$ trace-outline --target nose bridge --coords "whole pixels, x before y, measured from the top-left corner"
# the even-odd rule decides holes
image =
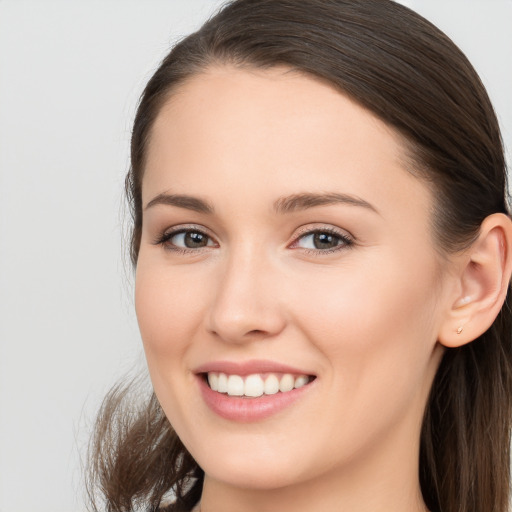
[[[248,244],[244,244],[230,251],[223,262],[220,273],[217,277],[217,289],[211,305],[209,329],[225,341],[237,343],[275,335],[284,327],[284,316],[279,304],[277,291],[278,285],[272,263],[261,247],[257,249]]]

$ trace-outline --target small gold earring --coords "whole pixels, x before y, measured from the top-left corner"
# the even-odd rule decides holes
[[[463,327],[461,326],[459,326],[456,331],[457,334],[461,334],[463,330]]]

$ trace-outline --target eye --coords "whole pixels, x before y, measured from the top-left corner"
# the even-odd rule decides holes
[[[292,248],[301,248],[310,251],[327,253],[349,247],[354,244],[353,240],[346,235],[330,229],[319,229],[310,231],[302,235],[293,243]]]
[[[166,249],[181,252],[188,252],[208,247],[212,247],[216,246],[213,240],[205,233],[196,229],[189,229],[181,228],[175,230],[167,231],[154,243],[163,245]]]
[[[195,231],[184,231],[175,234],[170,237],[168,241],[173,245],[180,247],[188,248],[192,249],[204,247],[211,245],[211,241],[207,235],[201,232]]]

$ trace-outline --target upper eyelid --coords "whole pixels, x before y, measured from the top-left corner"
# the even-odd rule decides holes
[[[292,235],[294,240],[304,235],[312,233],[325,231],[328,232],[353,239],[355,238],[350,232],[344,229],[330,225],[319,223],[312,223],[317,225],[313,228],[310,223],[295,229]],[[172,234],[176,234],[187,231],[195,231],[200,232],[214,239],[216,238],[209,229],[201,225],[189,224],[182,225],[179,225],[167,228],[162,232],[162,236],[166,236]]]
[[[350,239],[355,241],[355,237],[347,230],[335,226],[318,223],[312,223],[317,224],[315,227],[311,227],[311,224],[306,225],[303,229],[299,228],[295,232],[293,236],[293,240],[295,241],[305,235],[320,232],[326,232]]]
[[[179,234],[188,232],[189,231],[194,232],[198,232],[205,235],[217,244],[219,244],[215,237],[211,234],[209,230],[203,226],[201,226],[190,224],[185,224],[183,225],[178,225],[166,228],[157,235],[153,243],[155,245],[164,245],[169,243],[170,239]],[[195,248],[190,250],[196,250]]]
[[[215,239],[210,230],[202,226],[190,224],[190,225],[184,224],[186,225],[179,225],[167,228],[162,232],[162,236],[173,235],[189,231],[195,232],[199,232],[208,236],[213,239]]]
[[[295,249],[297,251],[296,247],[301,239],[314,235],[316,233],[327,233],[335,236],[339,238],[342,242],[339,246],[329,249],[319,249],[301,248],[307,252],[314,252],[320,254],[326,254],[331,252],[335,252],[342,249],[344,247],[346,248],[354,245],[355,241],[354,237],[347,233],[343,233],[337,230],[316,228],[318,229],[308,230],[301,234],[295,237],[291,243],[286,247]]]

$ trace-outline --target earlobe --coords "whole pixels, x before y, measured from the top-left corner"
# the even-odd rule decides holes
[[[493,323],[502,307],[509,289],[512,270],[512,220],[504,214],[499,213],[491,215],[485,219],[481,226],[478,238],[462,255],[458,263],[457,284],[454,288],[456,292],[449,305],[446,316],[439,333],[438,339],[441,344],[447,347],[457,347],[470,342],[482,335]]]

